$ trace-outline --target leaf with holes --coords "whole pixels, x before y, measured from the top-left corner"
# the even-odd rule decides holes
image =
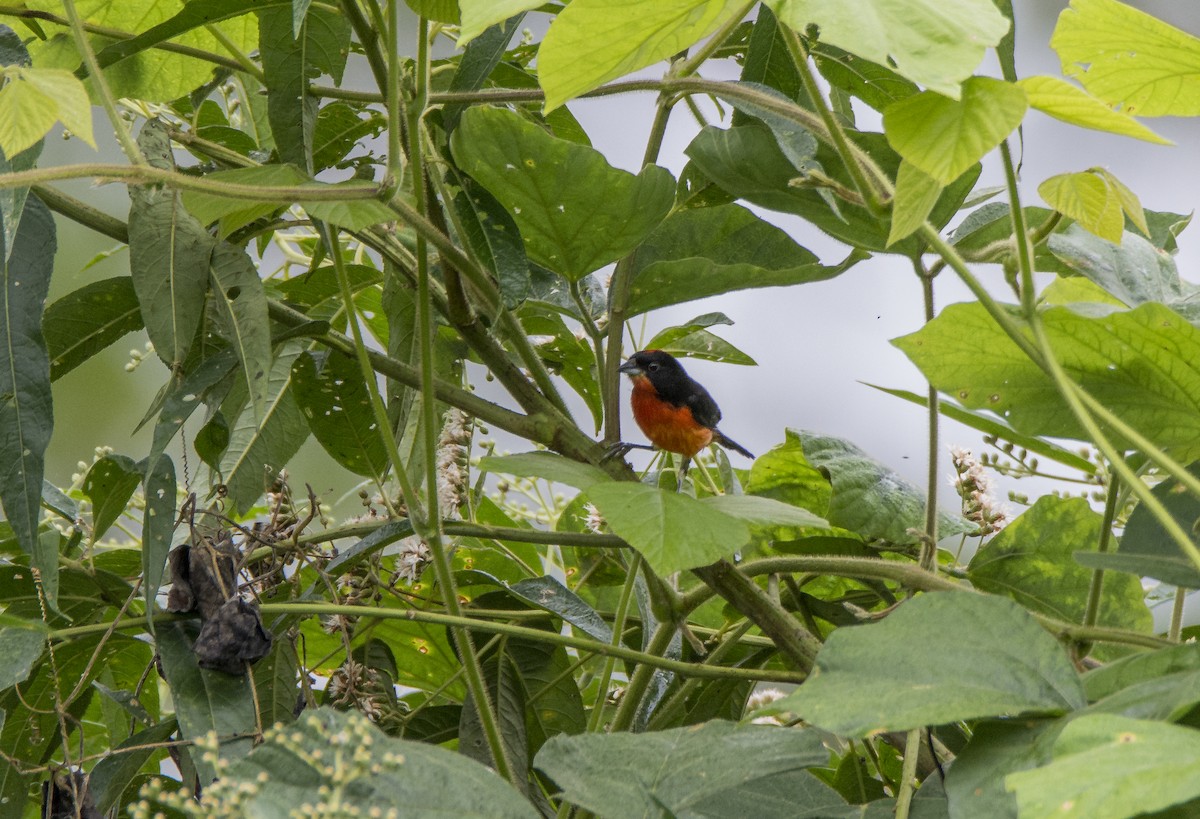
[[[369,393],[356,360],[335,351],[323,355],[307,352],[298,357],[291,368],[296,400],[316,438],[335,461],[356,474],[381,479],[388,464],[388,457],[373,414]]]
[[[266,404],[267,375],[271,362],[271,343],[266,292],[257,271],[248,255],[240,248],[221,241],[214,249],[211,260],[212,291],[218,330],[236,353],[241,364],[241,374],[246,383],[256,418],[261,419]]]

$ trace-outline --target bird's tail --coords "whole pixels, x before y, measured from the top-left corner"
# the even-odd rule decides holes
[[[745,448],[726,436],[718,430],[714,430],[713,440],[717,443],[728,449],[732,450],[744,456],[753,460],[755,456]]]

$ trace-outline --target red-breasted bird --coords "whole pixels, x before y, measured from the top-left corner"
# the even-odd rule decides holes
[[[750,458],[754,457],[750,452],[723,434],[717,427],[722,415],[715,401],[706,389],[688,375],[678,360],[662,350],[644,350],[633,354],[618,370],[629,376],[633,384],[631,404],[635,421],[654,446],[618,443],[611,450],[612,455],[623,455],[633,448],[660,449],[684,456],[679,476],[681,485],[693,456],[714,442]]]

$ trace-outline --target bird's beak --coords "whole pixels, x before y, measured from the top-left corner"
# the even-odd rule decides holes
[[[644,373],[644,370],[632,360],[627,360],[618,368],[619,372],[627,374],[631,377],[635,377]]]

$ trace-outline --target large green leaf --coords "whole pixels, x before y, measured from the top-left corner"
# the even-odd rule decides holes
[[[137,464],[127,456],[111,454],[97,460],[89,469],[83,481],[82,490],[92,503],[93,526],[91,534],[91,542],[99,540],[125,510],[131,496],[141,482],[141,472]]]
[[[1148,681],[1184,672],[1194,672],[1200,669],[1200,645],[1192,642],[1150,652],[1139,652],[1087,672],[1082,679],[1089,701],[1101,700],[1129,687]]]
[[[1077,80],[1092,94],[1128,115],[1153,116],[1193,116],[1200,113],[1200,84],[1195,80],[1200,68],[1200,39],[1131,6],[1112,0],[1072,0],[1070,7],[1061,13],[1050,43],[1059,56],[1064,74]]]
[[[335,351],[319,357],[312,352],[303,353],[291,367],[296,400],[308,421],[308,426],[326,451],[340,464],[356,474],[381,479],[388,463],[388,456],[374,418],[368,389],[357,363],[354,359]]]
[[[241,365],[241,376],[245,380],[256,419],[261,418],[265,408],[267,389],[267,375],[271,362],[271,342],[266,293],[254,263],[241,248],[222,242],[213,251],[211,261],[212,289],[218,328],[231,348],[235,350]]]
[[[220,460],[219,471],[234,510],[245,511],[258,499],[307,438],[310,430],[293,393],[291,368],[300,350],[297,342],[292,342],[280,351],[268,374],[267,399],[260,424],[252,407],[246,406],[231,427],[228,446]]]
[[[89,773],[88,786],[96,805],[97,810],[103,813],[118,805],[122,795],[131,782],[155,753],[160,753],[161,748],[179,728],[175,719],[168,719],[136,733],[113,747],[112,753],[101,759]]]
[[[6,517],[26,553],[34,554],[40,515],[45,452],[51,436],[53,420],[49,359],[42,333],[42,314],[50,282],[56,248],[55,224],[48,208],[37,197],[29,197],[22,211],[11,249],[6,246],[0,256],[0,496]],[[52,574],[57,568],[56,560],[42,568]]]
[[[862,736],[879,731],[903,730],[989,716],[1004,716],[1030,712],[1064,712],[1084,706],[1082,684],[1063,648],[1024,609],[1008,599],[970,593],[944,592],[925,594],[904,603],[885,620],[875,624],[834,631],[817,656],[817,671],[798,689],[773,707],[792,711],[817,726],[845,736]]]
[[[1017,819],[1016,798],[1005,788],[1005,778],[1011,773],[1036,767],[1049,761],[1052,744],[1062,726],[1062,721],[1042,720],[986,720],[975,726],[969,743],[958,754],[946,774],[945,786],[950,814],[953,819],[972,819],[977,816],[992,819]]]
[[[7,81],[0,91],[0,149],[6,155],[15,156],[39,144],[52,127],[60,122],[71,132],[76,134],[94,149],[95,144],[92,132],[91,107],[85,87],[73,74],[61,69],[42,69],[27,67],[15,67],[6,72]]]
[[[47,306],[44,318],[44,334],[50,361],[51,380],[55,380],[129,333],[141,329],[144,325],[132,280],[128,275],[89,283]]]
[[[884,113],[883,122],[889,142],[907,161],[943,184],[950,184],[997,146],[1020,124],[1027,107],[1025,93],[1015,85],[991,78],[974,77],[963,83],[961,99],[951,99],[929,90],[892,104]]]
[[[160,358],[172,370],[183,364],[204,313],[204,302],[209,280],[209,263],[214,242],[201,223],[186,210],[177,191],[170,188],[143,185],[130,187],[131,206],[129,220],[130,269],[146,329]],[[153,166],[167,170],[174,170],[171,144],[164,125],[157,119],[144,124],[137,141]]]
[[[650,164],[638,176],[612,167],[597,150],[553,137],[515,113],[496,108],[474,108],[465,112],[451,139],[452,152],[461,169],[476,180],[510,211],[526,243],[526,251],[533,260],[575,281],[628,253],[666,216],[674,200],[674,180],[666,170]]]
[[[676,212],[660,224],[637,249],[634,256],[629,314],[634,315],[669,305],[748,288],[782,286],[829,279],[843,272],[862,257],[853,255],[843,264],[832,267],[823,266],[815,255],[795,242],[786,232],[764,221],[743,207],[730,204]]]
[[[610,479],[599,467],[571,460],[551,452],[531,452],[504,456],[491,456],[483,458],[479,468],[498,473],[509,474],[520,477],[541,478],[585,490],[593,484],[605,482]]]
[[[542,3],[538,0],[459,0],[461,23],[458,46],[465,46],[490,27],[499,24],[520,13],[538,8]]]
[[[1054,353],[1072,379],[1141,433],[1187,462],[1200,453],[1200,332],[1176,313],[1159,304],[1147,303],[1133,310],[1097,316],[1083,315],[1065,306],[1043,309],[1042,319]],[[1050,379],[1022,353],[977,303],[948,306],[938,317],[917,332],[893,341],[922,371],[936,388],[957,398],[966,408],[987,408],[1005,417],[1017,430],[1029,434],[1083,439],[1084,435]]]
[[[1035,76],[1022,79],[1018,84],[1024,91],[1031,107],[1059,120],[1081,127],[1123,135],[1159,144],[1173,144],[1168,140],[1158,135],[1124,111],[1113,109],[1096,97],[1058,77],[1046,76]]]
[[[641,553],[659,575],[709,564],[732,554],[750,540],[750,530],[745,522],[686,495],[632,482],[604,482],[590,486],[585,493],[601,512],[612,531]]]
[[[976,553],[970,562],[969,577],[977,588],[1011,596],[1027,608],[1070,622],[1081,622],[1087,605],[1093,572],[1076,563],[1074,556],[1077,551],[1095,552],[1103,518],[1082,498],[1068,499],[1044,496],[1009,524]],[[1105,578],[1098,623],[1105,626],[1144,632],[1151,632],[1152,621],[1140,582],[1129,574],[1115,574]]]
[[[1087,817],[1091,819],[1118,819],[1149,814],[1200,796],[1200,731],[1174,725],[1111,715],[1094,714],[1079,717],[1065,727],[1053,745],[1053,761],[1041,767],[1008,775],[1006,786],[1015,793],[1021,816]]]
[[[881,65],[894,65],[897,72],[912,81],[942,94],[957,98],[960,83],[973,73],[989,47],[996,46],[1009,28],[1009,22],[990,0],[767,0],[783,22],[802,32],[813,23],[820,29],[820,39]]]
[[[546,95],[545,109],[552,110],[573,98],[602,84],[675,55],[704,38],[735,16],[745,14],[747,4],[742,0],[658,0],[652,4],[636,0],[576,0],[560,12],[544,38],[538,52],[539,79]]]
[[[293,11],[289,5],[259,9],[259,48],[268,95],[268,117],[281,162],[293,164],[309,172],[313,171],[313,136],[318,100],[307,92],[309,77],[314,73],[326,73],[340,83],[349,50],[350,24],[344,16],[324,7],[310,7],[298,37],[294,31]]]
[[[826,763],[828,756],[815,733],[714,721],[696,726],[637,734],[621,733],[555,737],[545,744],[534,763],[561,787],[566,800],[601,817],[717,816],[726,814],[711,809],[715,800],[734,807],[744,799],[757,800],[755,794],[775,777]],[[803,816],[806,804],[793,804],[787,814],[742,813],[748,816]]]

